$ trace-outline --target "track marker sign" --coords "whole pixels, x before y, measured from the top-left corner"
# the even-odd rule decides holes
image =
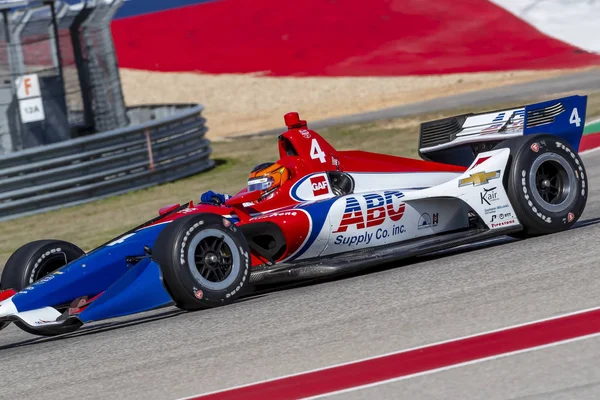
[[[45,116],[41,94],[39,80],[37,74],[30,74],[18,77],[17,77],[16,82],[17,92],[17,96],[19,103],[19,108],[22,122],[27,123],[45,120]]]

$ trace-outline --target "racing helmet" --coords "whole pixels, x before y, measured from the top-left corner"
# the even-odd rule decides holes
[[[258,201],[263,200],[271,195],[290,178],[290,174],[287,168],[284,167],[279,164],[272,162],[257,164],[251,171],[248,181],[248,187],[247,191],[251,192],[259,190],[263,193]]]

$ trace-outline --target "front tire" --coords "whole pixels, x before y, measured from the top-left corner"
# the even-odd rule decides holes
[[[246,240],[242,233],[233,223],[221,216],[207,213],[183,217],[170,223],[158,236],[152,252],[152,257],[160,266],[165,287],[179,308],[186,310],[200,310],[228,304],[234,301],[247,289],[250,270],[250,254]]]
[[[59,240],[37,240],[24,245],[16,250],[10,257],[4,267],[0,281],[0,289],[12,289],[18,292],[22,290],[47,275],[55,271],[85,254],[83,250],[71,243]],[[0,330],[5,327],[10,323],[4,322],[0,324]],[[24,330],[21,323],[15,323]]]
[[[588,189],[587,174],[581,159],[568,143],[559,137],[550,135],[537,135],[519,139],[519,147],[511,149],[513,155],[507,185],[508,195],[519,220],[524,229],[519,236],[524,237],[548,234],[565,230],[571,227],[581,216],[586,205]]]

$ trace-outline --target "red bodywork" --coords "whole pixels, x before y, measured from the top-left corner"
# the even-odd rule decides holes
[[[284,116],[288,130],[279,136],[278,143],[280,159],[276,162],[290,170],[290,178],[275,193],[272,197],[255,203],[260,192],[248,193],[243,189],[221,206],[202,203],[195,204],[191,201],[187,208],[165,216],[153,223],[161,223],[176,219],[186,215],[200,213],[210,213],[239,218],[238,226],[259,222],[272,222],[280,227],[285,239],[286,251],[274,261],[284,260],[297,251],[310,232],[310,221],[307,213],[294,207],[304,203],[290,196],[290,190],[294,184],[307,175],[320,172],[337,171],[348,172],[395,173],[426,172],[464,172],[466,168],[457,166],[362,151],[337,151],[315,131],[307,128],[307,121],[300,120],[298,113],[292,112]],[[315,196],[325,189],[327,184],[316,178],[311,182]],[[253,266],[263,265],[269,261],[252,251]],[[181,206],[178,203],[161,208],[160,214],[166,214]],[[313,140],[317,141],[318,147],[315,148]]]

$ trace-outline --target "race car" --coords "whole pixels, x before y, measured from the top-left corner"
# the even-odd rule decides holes
[[[0,323],[4,326],[12,322],[32,334],[55,335],[76,330],[85,323],[141,312],[173,304],[184,310],[199,310],[229,304],[264,284],[271,285],[344,273],[504,235],[523,238],[563,231],[572,226],[584,212],[588,191],[586,171],[578,150],[584,126],[587,96],[572,96],[515,108],[476,114],[468,114],[422,123],[419,140],[420,160],[356,150],[344,151],[337,150],[294,112],[284,115],[287,130],[277,137],[280,164],[290,175],[275,194],[261,200],[261,191],[248,186],[224,202],[214,199],[206,203],[172,204],[159,210],[158,216],[87,253],[73,244],[58,240],[36,240],[17,249],[5,264],[0,283]]]

